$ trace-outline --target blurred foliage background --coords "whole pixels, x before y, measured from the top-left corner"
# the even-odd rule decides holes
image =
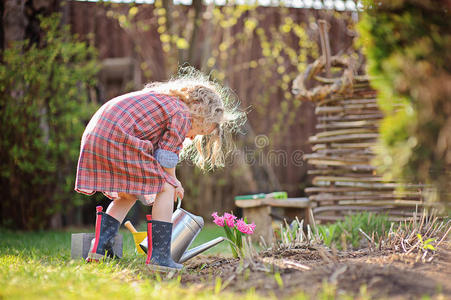
[[[92,42],[99,51],[99,55],[103,62],[114,61],[119,62],[121,57],[130,57],[142,74],[140,81],[133,77],[119,89],[112,81],[100,80],[99,99],[103,101],[127,90],[136,89],[146,82],[164,80],[177,72],[177,66],[186,63],[201,70],[232,89],[241,102],[241,107],[248,112],[248,123],[236,137],[238,147],[223,170],[207,174],[203,174],[186,163],[180,165],[178,172],[186,192],[185,208],[209,218],[212,211],[229,211],[234,209],[234,195],[285,190],[291,196],[302,196],[304,187],[308,185],[307,166],[301,155],[312,150],[306,139],[315,131],[314,104],[295,101],[291,91],[291,82],[312,61],[319,56],[319,34],[317,19],[326,19],[330,25],[332,51],[343,53],[352,49],[355,36],[353,25],[357,15],[347,11],[308,9],[285,7],[282,1],[273,1],[274,6],[244,5],[233,5],[235,1],[229,1],[227,5],[201,5],[201,1],[192,1],[192,5],[173,5],[171,1],[156,0],[154,5],[99,3],[95,5],[91,3],[71,2],[69,16],[74,32],[86,37],[93,33]]]
[[[13,42],[3,53],[0,68],[0,117],[2,124],[0,135],[0,190],[1,226],[28,229],[38,229],[50,226],[53,218],[69,208],[81,204],[82,198],[73,194],[74,174],[79,153],[80,139],[85,123],[96,109],[96,105],[88,102],[87,87],[96,85],[96,74],[99,68],[96,59],[96,50],[85,43],[74,40],[67,26],[61,26],[59,13],[40,19],[40,29],[45,33],[37,43],[27,40]]]
[[[233,196],[240,194],[286,190],[290,196],[302,196],[304,187],[308,186],[307,166],[301,157],[294,160],[294,154],[312,152],[307,140],[315,131],[314,104],[295,101],[290,91],[292,80],[320,55],[318,19],[324,19],[331,25],[329,32],[332,54],[352,53],[357,35],[354,26],[361,16],[356,11],[325,9],[327,1],[316,1],[321,7],[294,8],[285,6],[283,1],[273,1],[270,7],[255,5],[235,5],[233,0],[221,6],[193,0],[191,5],[175,5],[169,0],[157,0],[152,4],[68,1],[30,1],[22,5],[17,0],[0,3],[1,20],[0,29],[1,62],[0,69],[0,117],[2,121],[0,158],[1,226],[28,229],[93,224],[95,215],[94,205],[109,203],[102,195],[88,197],[74,193],[73,188],[81,134],[90,117],[101,104],[118,95],[141,88],[147,82],[165,80],[177,72],[178,65],[190,64],[233,89],[248,114],[249,123],[236,138],[238,147],[225,169],[205,175],[187,163],[181,163],[178,173],[187,193],[184,207],[207,218],[214,211],[229,211],[234,209]],[[360,45],[364,45],[375,87],[380,93],[380,104],[387,114],[381,130],[383,147],[377,162],[388,178],[427,182],[437,187],[436,198],[449,196],[446,185],[451,180],[449,169],[451,158],[450,82],[450,9],[444,10],[438,1],[423,2],[407,0],[395,2],[378,1],[378,5],[367,4],[360,25]],[[145,210],[138,205],[130,212],[133,220],[141,220]]]
[[[308,186],[307,167],[301,156],[311,150],[306,138],[314,132],[315,121],[312,104],[295,101],[290,91],[291,82],[319,53],[319,34],[316,22],[320,17],[329,21],[334,39],[331,43],[333,52],[347,51],[355,37],[352,14],[333,10],[301,9],[284,6],[283,1],[269,7],[255,5],[235,5],[233,0],[222,6],[202,4],[201,0],[194,0],[191,5],[175,5],[170,0],[156,0],[154,4],[68,1],[29,1],[22,5],[14,0],[0,4],[3,17],[1,25],[2,31],[1,101],[2,135],[1,185],[3,198],[0,205],[3,226],[30,229],[94,223],[94,207],[98,204],[107,205],[108,201],[101,195],[86,197],[72,191],[80,137],[84,126],[97,107],[113,97],[142,87],[147,82],[165,80],[176,73],[179,65],[190,64],[232,88],[249,114],[249,122],[236,137],[238,146],[225,169],[205,175],[187,163],[180,164],[178,174],[186,190],[185,208],[209,218],[212,211],[234,210],[233,197],[240,194],[286,190],[290,196],[303,195],[303,187]],[[145,210],[138,204],[131,213],[132,218],[140,221]],[[38,16],[49,16],[56,11],[60,14],[49,19]],[[293,164],[293,153],[301,154]]]
[[[428,196],[429,200],[442,201],[449,205],[451,201],[451,191],[449,187],[451,179],[451,9],[449,2],[404,0],[398,1],[387,1],[368,1],[359,27],[368,63],[369,74],[373,76],[372,83],[379,93],[379,103],[386,115],[380,129],[381,137],[377,163],[388,179],[431,184],[432,188]]]

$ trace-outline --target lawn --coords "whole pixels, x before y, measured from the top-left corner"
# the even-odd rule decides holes
[[[127,230],[122,230],[124,241],[124,258],[119,261],[109,261],[98,264],[87,264],[81,260],[70,260],[70,250],[71,234],[82,230],[63,231],[15,232],[0,230],[0,299],[118,299],[134,299],[142,297],[149,299],[178,299],[182,297],[186,299],[222,299],[230,296],[213,289],[207,289],[201,290],[188,287],[180,287],[180,276],[169,280],[162,280],[145,269],[145,256],[135,254],[132,235]],[[222,234],[222,228],[207,225],[192,245],[197,245]],[[227,244],[223,243],[205,252],[215,254],[222,253],[226,256],[230,256]],[[259,299],[251,290],[244,298],[248,299]]]

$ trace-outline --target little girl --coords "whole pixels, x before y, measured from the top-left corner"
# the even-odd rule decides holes
[[[105,103],[94,115],[86,128],[82,138],[76,178],[75,191],[90,195],[100,191],[112,200],[105,213],[98,212],[98,224],[96,230],[96,238],[92,241],[87,260],[101,260],[105,254],[115,256],[112,247],[113,239],[128,212],[138,199],[146,205],[153,205],[152,214],[152,252],[151,263],[156,268],[161,267],[166,270],[182,268],[182,265],[174,262],[170,254],[170,246],[172,231],[171,219],[173,208],[173,203],[178,197],[183,198],[184,191],[175,171],[185,138],[192,139],[192,144],[183,148],[183,154],[204,170],[223,166],[225,155],[231,144],[229,143],[231,130],[239,119],[244,120],[242,113],[237,112],[237,106],[231,106],[229,102],[229,94],[226,89],[211,81],[199,72],[190,69],[190,74],[162,83],[149,84],[142,90],[120,96]]]

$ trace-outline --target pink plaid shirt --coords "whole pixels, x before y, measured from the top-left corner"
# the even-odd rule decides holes
[[[159,94],[147,89],[123,95],[113,99],[104,104],[93,116],[86,128],[81,141],[81,147],[77,170],[75,191],[91,195],[99,191],[111,198],[117,197],[117,193],[121,192],[136,195],[148,205],[152,203],[155,195],[161,191],[165,181],[175,186],[175,180],[164,171],[162,167],[175,167],[178,161],[178,156],[187,133],[191,127],[190,116],[187,105],[175,97]]]

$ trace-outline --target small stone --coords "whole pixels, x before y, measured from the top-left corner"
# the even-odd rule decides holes
[[[94,233],[76,233],[71,235],[71,259],[77,259],[81,258],[86,259],[88,254],[89,248],[90,248],[92,239],[94,239],[95,235]],[[123,251],[123,238],[121,234],[117,234],[115,237],[115,241],[113,247],[114,252],[118,257],[122,257]]]

